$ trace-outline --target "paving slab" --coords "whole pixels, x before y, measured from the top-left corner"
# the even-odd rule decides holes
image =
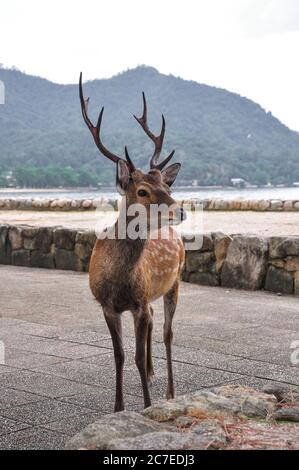
[[[0,449],[7,449],[51,449],[62,448],[67,438],[104,414],[112,412],[114,399],[114,357],[111,339],[100,308],[90,293],[87,274],[7,266],[0,266],[0,340],[4,342],[5,354],[0,367]],[[299,366],[291,363],[292,343],[299,339],[299,299],[295,297],[282,297],[269,293],[196,286],[182,283],[179,302],[174,322],[173,364],[177,394],[229,383],[237,383],[261,388],[268,383],[278,382],[299,385]],[[125,375],[125,402],[129,410],[141,410],[143,405],[140,381],[134,358],[135,350],[134,326],[131,315],[126,312],[123,316],[124,345],[126,352]],[[163,341],[163,301],[154,302],[153,354],[155,377],[151,390],[153,401],[165,396],[167,379],[165,347]]]
[[[65,443],[69,435],[56,432],[41,428],[35,427],[31,428],[27,428],[27,429],[7,434],[1,437],[0,442],[0,450],[48,450],[63,449]]]
[[[24,429],[28,428],[29,426],[28,424],[19,422],[19,421],[0,416],[0,438],[4,435],[18,431]]]
[[[75,416],[79,416],[82,414],[86,414],[92,410],[81,406],[79,407],[73,404],[68,403],[64,403],[58,400],[49,399],[33,403],[25,404],[7,409],[2,409],[0,413],[2,416],[10,419],[37,426],[42,425],[66,418]]]

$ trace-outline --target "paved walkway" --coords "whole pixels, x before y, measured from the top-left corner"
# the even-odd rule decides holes
[[[209,232],[221,231],[227,234],[248,233],[253,233],[266,236],[299,236],[299,212],[258,212],[242,211],[240,212],[204,211],[202,221],[202,231]],[[60,225],[70,228],[99,229],[99,223],[103,218],[103,213],[89,211],[83,212],[62,212],[12,211],[0,211],[0,217],[1,223],[16,224],[25,224],[51,226]],[[107,215],[110,224],[112,219]],[[191,232],[187,228],[186,232]]]
[[[99,417],[113,410],[114,390],[114,371],[111,341],[99,307],[89,292],[87,274],[0,266],[0,338],[5,344],[5,362],[0,367],[0,448],[62,448],[68,437]],[[180,300],[175,319],[174,368],[178,394],[185,392],[230,382],[261,387],[269,380],[299,385],[299,366],[292,366],[290,361],[291,343],[299,338],[299,300],[294,297],[281,297],[268,293],[258,292],[254,293],[182,284]],[[133,323],[129,314],[123,314],[124,329],[127,354],[125,384],[127,409],[142,409],[141,387],[134,361]],[[159,300],[155,305],[155,320],[153,353],[156,376],[152,389],[153,400],[164,396],[166,387],[166,369],[164,347],[162,340],[162,304]]]

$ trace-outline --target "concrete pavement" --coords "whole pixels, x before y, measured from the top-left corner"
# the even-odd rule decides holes
[[[87,275],[72,272],[0,266],[0,337],[5,349],[5,357],[0,366],[0,449],[17,448],[62,448],[69,437],[100,416],[113,411],[114,391],[114,370],[111,340],[100,309],[89,290]],[[180,299],[174,322],[174,370],[178,394],[216,385],[232,382],[260,387],[269,381],[276,381],[299,386],[299,367],[291,364],[292,343],[299,340],[299,299],[294,297],[280,297],[270,293],[227,290],[221,288],[205,287],[182,283]],[[137,370],[134,364],[134,339],[133,324],[130,314],[123,314],[123,327],[127,354],[125,376],[126,405],[128,409],[140,409],[142,405],[142,393]],[[162,303],[159,299],[154,305],[155,315],[153,354],[156,377],[152,387],[153,401],[165,395],[166,388],[166,366],[162,332],[163,318]]]

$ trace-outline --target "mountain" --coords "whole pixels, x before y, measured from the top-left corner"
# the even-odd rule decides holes
[[[101,106],[105,105],[102,130],[102,140],[113,152],[123,155],[124,145],[128,146],[131,156],[138,167],[147,168],[153,145],[133,118],[132,113],[140,115],[142,110],[141,91],[145,91],[148,103],[150,127],[159,133],[162,111],[166,118],[165,153],[176,149],[174,161],[181,161],[183,166],[179,182],[197,179],[201,185],[230,184],[230,178],[242,178],[253,183],[291,183],[299,180],[299,133],[292,131],[260,106],[250,100],[228,91],[160,73],[152,67],[141,66],[107,79],[96,80],[85,83],[84,88],[85,95],[90,97],[90,114],[95,121]],[[97,181],[110,182],[114,181],[114,167],[99,154],[82,119],[78,96],[78,86],[55,84],[41,78],[28,75],[16,70],[0,68],[0,80],[5,84],[6,104],[0,106],[0,167],[2,171],[13,170],[19,183],[31,185],[85,184]]]

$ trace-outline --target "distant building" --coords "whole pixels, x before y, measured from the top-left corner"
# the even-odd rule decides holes
[[[12,171],[7,171],[4,175],[4,177],[6,181],[7,187],[16,187],[16,181]]]
[[[247,182],[242,178],[231,178],[231,182],[234,187],[243,188],[247,186]]]

